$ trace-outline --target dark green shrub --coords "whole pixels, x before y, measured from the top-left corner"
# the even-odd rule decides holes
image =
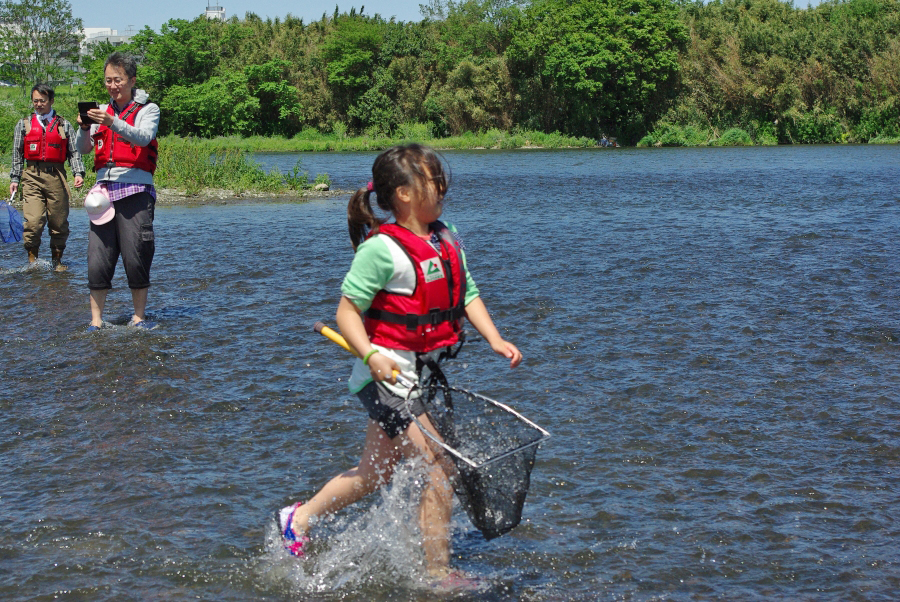
[[[717,146],[752,146],[753,142],[748,132],[740,128],[730,128],[724,132],[720,138],[713,143]]]

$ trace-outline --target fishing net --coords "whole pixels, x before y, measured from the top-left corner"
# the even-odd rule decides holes
[[[440,436],[434,437],[416,420],[420,428],[428,437],[435,452],[450,458],[455,469],[450,476],[456,494],[474,526],[489,540],[508,532],[519,524],[539,443],[549,437],[549,433],[506,405],[479,394],[450,386],[437,365],[430,363],[431,373],[424,385],[423,398],[429,416]]]
[[[10,205],[4,201],[0,201],[0,237],[4,243],[17,242],[21,242],[23,234],[23,224],[22,219],[18,212]]]

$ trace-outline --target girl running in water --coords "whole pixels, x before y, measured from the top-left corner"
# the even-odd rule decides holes
[[[311,517],[333,514],[388,483],[399,460],[418,457],[426,466],[427,478],[420,505],[419,520],[427,572],[438,581],[459,578],[449,567],[450,545],[449,525],[453,491],[441,465],[409,411],[431,432],[437,434],[426,413],[417,388],[411,391],[398,383],[394,375],[396,370],[413,382],[418,382],[422,356],[429,355],[436,359],[439,353],[459,341],[461,318],[465,317],[498,354],[510,359],[510,368],[518,365],[523,357],[515,345],[503,339],[494,324],[467,269],[465,254],[453,225],[439,221],[448,184],[442,162],[433,150],[415,143],[388,149],[377,157],[372,169],[373,181],[353,195],[348,206],[348,223],[355,256],[342,285],[342,296],[337,309],[337,325],[348,343],[359,353],[349,381],[350,390],[358,395],[369,416],[364,447],[359,465],[333,478],[306,503],[298,502],[279,511],[279,522],[286,549],[293,555],[303,556]],[[370,203],[373,192],[379,207],[393,216],[393,223],[377,218]]]

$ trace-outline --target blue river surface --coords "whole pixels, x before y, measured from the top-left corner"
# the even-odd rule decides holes
[[[537,454],[522,524],[508,535],[486,542],[457,505],[453,520],[453,565],[482,579],[475,592],[433,590],[424,578],[415,525],[416,466],[403,466],[392,485],[313,527],[310,557],[298,561],[281,550],[272,514],[282,505],[309,497],[330,477],[358,463],[367,417],[346,386],[352,358],[311,329],[317,319],[333,325],[342,279],[353,257],[346,226],[346,193],[304,202],[258,201],[156,207],[156,242],[148,314],[160,327],[150,332],[130,330],[131,299],[120,263],[107,304],[108,328],[90,334],[86,275],[87,217],[73,206],[65,274],[49,270],[47,232],[40,262],[29,267],[21,245],[0,244],[0,600],[896,600],[900,584],[900,146],[810,146],[760,148],[472,151],[443,153],[453,174],[444,214],[463,234],[470,269],[499,329],[524,352],[524,364],[513,370],[475,335],[446,370],[451,383],[503,401],[552,433]],[[375,152],[257,156],[264,167],[329,174],[335,189],[350,190],[366,184]]]

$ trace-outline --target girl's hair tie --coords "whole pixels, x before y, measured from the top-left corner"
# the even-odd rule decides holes
[[[366,188],[368,192],[373,192],[374,190],[374,184],[372,181],[368,181],[370,182],[367,182]]]

